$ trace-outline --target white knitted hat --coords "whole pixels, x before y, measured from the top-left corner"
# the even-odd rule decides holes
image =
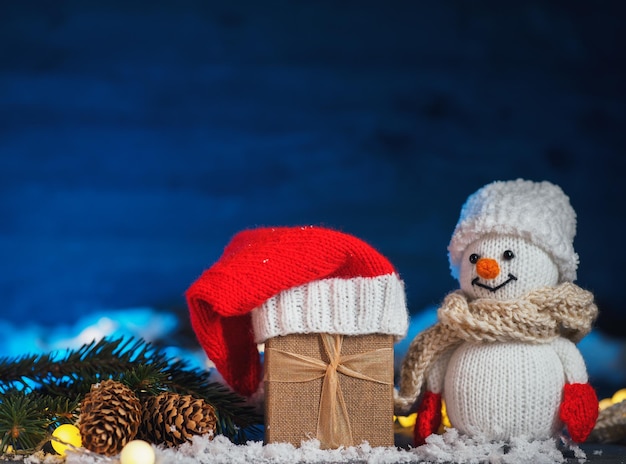
[[[459,267],[464,251],[468,245],[486,234],[499,234],[516,236],[527,240],[544,250],[553,259],[559,270],[559,282],[576,280],[578,257],[573,248],[573,242],[576,232],[576,213],[570,204],[569,199],[559,187],[547,181],[539,182],[518,179],[514,181],[497,181],[483,187],[470,196],[462,207],[461,214],[448,247],[450,267],[454,278],[459,278]]]

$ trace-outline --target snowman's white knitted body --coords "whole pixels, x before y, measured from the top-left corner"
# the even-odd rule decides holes
[[[508,440],[514,437],[545,438],[557,435],[563,426],[558,417],[564,385],[569,378],[584,383],[588,380],[578,352],[570,341],[560,338],[550,343],[540,344],[516,343],[493,343],[487,344],[465,343],[452,352],[445,370],[443,389],[443,397],[446,403],[448,416],[453,426],[463,433],[474,436],[481,435],[494,440]]]
[[[540,438],[552,436],[560,426],[558,422],[558,414],[564,382],[563,368],[557,355],[549,344],[531,345],[520,343],[481,344],[465,343],[453,353],[447,368],[443,395],[451,423],[463,433],[470,435],[484,435],[491,439],[506,440],[512,437],[527,436]]]
[[[559,417],[563,388],[566,383],[584,383],[588,381],[584,360],[572,342],[561,337],[543,343],[507,342],[465,342],[439,358],[427,374],[426,385],[428,390],[443,395],[451,425],[467,435],[481,435],[493,440],[507,440],[514,437],[545,438],[555,436],[562,427]],[[546,253],[526,240],[513,236],[487,235],[468,246],[460,267],[459,278],[462,289],[470,299],[489,298],[499,300],[514,299],[534,289],[558,284],[558,269]],[[493,276],[476,265],[477,257],[495,262]],[[513,258],[506,259],[507,251],[512,251]]]

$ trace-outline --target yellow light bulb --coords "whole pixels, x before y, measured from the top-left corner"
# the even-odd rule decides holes
[[[623,388],[614,393],[612,397],[612,401],[615,405],[616,404],[622,401],[626,400],[626,388]]]
[[[441,423],[444,428],[451,428],[452,426],[450,422],[449,418],[447,414],[447,409],[445,401],[442,400],[442,423]]]
[[[413,413],[408,416],[397,416],[398,423],[403,427],[405,428],[414,426],[414,425],[416,421],[417,413]]]
[[[601,411],[613,405],[613,402],[611,398],[605,398],[599,401],[599,410]]]
[[[69,424],[62,424],[53,431],[52,436],[51,444],[54,450],[60,455],[65,457],[67,449],[72,449],[72,447],[78,448],[82,447],[82,442],[79,429],[75,425]]]
[[[154,449],[150,444],[142,440],[133,440],[126,444],[122,450],[120,456],[120,464],[154,464],[156,458]]]

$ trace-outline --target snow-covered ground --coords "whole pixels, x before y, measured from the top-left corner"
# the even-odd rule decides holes
[[[570,462],[567,457],[575,457],[577,462],[585,462],[586,453],[576,445],[567,445],[561,450],[556,440],[535,441],[517,440],[509,446],[478,439],[469,439],[461,436],[453,429],[440,436],[432,435],[423,446],[408,450],[385,447],[372,447],[367,444],[331,450],[321,449],[319,441],[313,440],[305,442],[297,448],[290,444],[280,443],[265,445],[259,441],[237,446],[220,436],[211,441],[204,437],[195,437],[192,442],[183,445],[177,449],[156,449],[157,462],[176,464],[243,464],[251,462],[264,464],[329,463],[340,463],[363,464],[439,463],[454,462],[460,464],[470,464],[484,462],[507,464],[553,464]],[[100,457],[82,453],[68,454],[66,464],[98,464],[106,462]],[[36,456],[28,460],[27,464],[41,464],[41,460]],[[56,462],[44,462],[44,464],[59,464]]]
[[[597,330],[580,347],[608,389],[623,381],[624,368],[626,249],[621,243],[626,219],[626,121],[624,2],[461,2],[449,0],[431,2],[238,1],[131,2],[97,0],[88,2],[3,2],[0,13],[0,355],[62,348],[97,332],[159,333],[176,349],[195,354],[197,345],[189,330],[183,294],[190,283],[218,258],[224,245],[237,230],[260,225],[325,224],[366,239],[392,260],[405,280],[410,307],[417,321],[455,285],[448,271],[446,247],[463,202],[470,193],[492,180],[522,177],[561,184],[578,213],[579,284],[595,293],[601,312]]]

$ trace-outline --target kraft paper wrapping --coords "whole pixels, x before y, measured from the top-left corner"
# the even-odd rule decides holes
[[[265,347],[265,438],[267,443],[287,442],[299,447],[302,440],[318,438],[323,448],[357,445],[366,440],[371,446],[393,446],[393,336],[380,334],[349,336],[321,334],[294,334],[267,340]]]

